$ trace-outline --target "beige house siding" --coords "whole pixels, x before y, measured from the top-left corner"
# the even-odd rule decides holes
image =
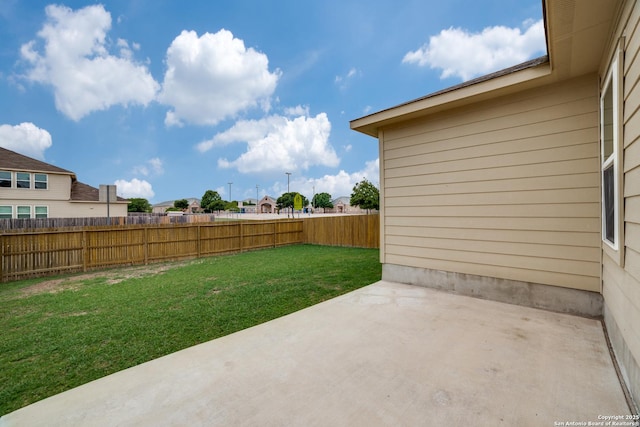
[[[31,206],[32,215],[36,206],[46,206],[48,210],[48,217],[53,218],[107,217],[107,203],[95,201],[70,201],[72,179],[70,175],[47,172],[48,182],[47,189],[9,189],[2,198],[0,204],[14,206]],[[111,201],[109,208],[109,215],[113,217],[128,215],[127,209],[128,201]]]
[[[610,257],[608,251],[603,251],[603,294],[605,302],[605,318],[619,362],[633,394],[640,402],[640,9],[636,1],[628,1],[624,10],[613,45],[621,36],[625,37],[623,72],[624,77],[623,92],[624,105],[623,118],[624,130],[623,134],[624,210],[624,266],[622,267]],[[608,65],[608,60],[613,54],[616,46],[612,46],[603,63],[603,71]]]
[[[440,113],[384,129],[381,136],[381,182],[384,203],[383,250],[385,263],[559,286],[600,292],[600,195],[599,186],[598,79],[592,74],[564,82]]]
[[[75,201],[47,200],[38,200],[32,199],[28,200],[20,199],[3,199],[0,204],[4,205],[21,206],[32,206],[32,213],[35,206],[46,206],[48,209],[48,217],[53,218],[69,218],[92,217],[107,217],[107,208],[106,203],[100,202]],[[127,208],[129,203],[120,201],[111,203],[109,207],[109,214],[111,217],[128,216]]]
[[[6,193],[2,198],[6,199],[10,198],[24,201],[25,200],[41,201],[52,200],[68,200],[71,189],[71,185],[72,179],[70,175],[66,174],[55,174],[47,171],[47,189],[37,189],[33,188],[25,189],[15,188],[9,189],[5,189]]]

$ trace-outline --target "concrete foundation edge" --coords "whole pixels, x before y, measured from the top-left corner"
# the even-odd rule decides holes
[[[619,327],[609,309],[605,303],[604,310],[604,320],[607,332],[619,370],[631,396],[631,400],[630,404],[631,408],[636,414],[640,414],[639,402],[640,404],[640,367],[631,352],[623,336]]]
[[[603,316],[603,299],[601,294],[593,292],[534,283],[467,274],[422,268],[397,265],[384,263],[382,267],[382,280],[422,286],[462,295],[475,297],[513,304],[588,317],[597,318]]]

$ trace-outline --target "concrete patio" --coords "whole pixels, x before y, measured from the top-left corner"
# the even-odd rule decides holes
[[[326,302],[258,326],[190,348],[117,373],[31,405],[0,418],[0,426],[353,426],[557,426],[572,422],[605,422],[603,417],[631,414],[610,356],[601,323],[595,320],[440,292],[430,289],[382,281]]]

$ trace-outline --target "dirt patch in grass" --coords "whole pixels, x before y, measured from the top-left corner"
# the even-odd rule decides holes
[[[110,285],[116,284],[129,279],[138,278],[160,274],[166,271],[180,266],[186,264],[186,262],[181,263],[166,263],[115,269],[113,270],[105,270],[42,281],[24,288],[20,290],[19,297],[28,297],[34,295],[47,293],[54,294],[66,290],[77,290],[86,281],[100,278],[105,279],[105,284]]]

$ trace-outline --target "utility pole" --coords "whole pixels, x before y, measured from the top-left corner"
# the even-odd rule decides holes
[[[234,183],[232,182],[228,182],[229,188],[229,202],[231,202],[232,201],[231,196],[231,185]]]

